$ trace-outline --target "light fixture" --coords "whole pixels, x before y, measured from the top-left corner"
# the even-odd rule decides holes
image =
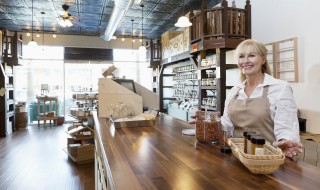
[[[42,16],[43,14],[42,19],[42,31],[43,29],[42,38],[42,51],[44,51],[44,33],[45,29],[44,22],[44,18],[45,12],[41,12]]]
[[[60,20],[58,22],[59,25],[63,27],[69,27],[73,26],[72,22],[68,19],[62,18],[60,18]]]
[[[125,38],[120,39],[123,41],[125,41]]]
[[[53,38],[56,38],[57,37],[55,33],[53,33]]]
[[[131,19],[132,25],[132,40],[131,47],[132,45],[131,49],[132,48],[131,52],[132,50],[132,55],[134,53],[133,50],[133,45],[134,41],[133,34],[133,25],[134,19]]]
[[[26,35],[29,37],[31,35],[28,31]]]
[[[38,33],[36,35],[36,37],[38,37],[39,39],[40,35],[39,33]],[[38,32],[40,31],[36,31]]]
[[[145,52],[146,51],[146,47],[144,46],[143,45],[143,9],[144,5],[142,4],[140,5],[142,12],[142,16],[141,17],[142,21],[141,24],[142,22],[141,33],[141,46],[139,48],[139,52]]]
[[[32,1],[32,40],[28,43],[28,47],[29,46],[33,47],[38,45],[37,44],[34,40],[33,37],[33,0]]]
[[[176,27],[188,27],[192,25],[192,24],[186,16],[181,16],[175,24]],[[184,13],[185,15],[184,10],[185,1],[182,6],[183,6],[183,15]]]

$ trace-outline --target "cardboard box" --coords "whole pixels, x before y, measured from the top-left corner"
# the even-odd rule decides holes
[[[313,160],[309,158],[305,157],[303,161],[306,163],[316,166],[317,164],[317,160]]]
[[[317,162],[318,158],[318,152],[317,151],[313,151],[311,150],[305,149],[305,158],[309,158],[313,160],[316,160]]]
[[[314,141],[311,139],[305,139],[304,144],[304,148],[307,150],[317,151],[318,149],[318,143]]]

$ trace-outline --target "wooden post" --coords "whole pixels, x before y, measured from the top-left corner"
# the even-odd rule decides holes
[[[245,33],[248,37],[250,40],[251,36],[251,7],[250,0],[247,0],[246,3],[245,8],[246,12],[245,21]]]
[[[228,39],[229,34],[228,29],[228,2],[225,0],[223,0],[221,4],[222,8],[223,6],[222,13],[222,24],[221,22],[222,28],[222,32],[224,35],[223,34],[224,38],[223,36],[224,39]]]

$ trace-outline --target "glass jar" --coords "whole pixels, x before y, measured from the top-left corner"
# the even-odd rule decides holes
[[[218,113],[214,112],[207,112],[203,111],[198,114],[196,118],[196,139],[198,142],[205,143],[211,143],[218,142],[220,138],[221,133],[220,124],[220,119]]]

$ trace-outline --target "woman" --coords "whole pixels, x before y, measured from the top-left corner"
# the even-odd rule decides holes
[[[249,131],[254,131],[263,136],[275,146],[281,148],[286,156],[291,157],[302,152],[302,144],[300,143],[298,118],[297,117],[297,108],[293,97],[292,90],[288,82],[276,79],[270,75],[271,73],[267,61],[267,50],[263,43],[250,39],[239,44],[236,50],[236,54],[238,59],[238,66],[241,72],[241,79],[242,83],[233,87],[225,101],[225,107],[221,122],[224,127],[233,130],[234,137],[242,137],[242,131],[245,129]]]

